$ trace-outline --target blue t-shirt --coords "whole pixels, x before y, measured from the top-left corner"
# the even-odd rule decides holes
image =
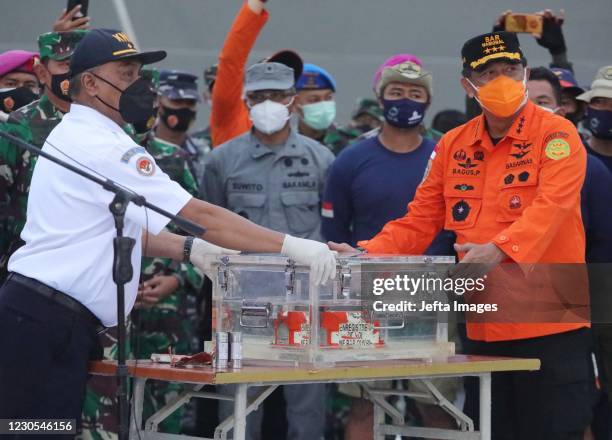
[[[585,230],[586,244],[585,258],[587,263],[600,263],[612,261],[612,205],[612,174],[605,164],[588,149],[585,179],[581,192],[581,212]]]
[[[431,139],[425,139],[414,151],[407,153],[396,153],[384,147],[376,136],[351,145],[343,150],[332,165],[327,181],[322,209],[322,233],[325,239],[341,243],[345,242],[355,246],[358,241],[373,238],[388,221],[403,217],[406,213],[408,203],[413,200],[416,190],[423,178],[424,172],[435,145]],[[426,253],[430,255],[455,255],[452,246],[456,238],[451,231],[443,231],[434,241]]]
[[[603,155],[597,152],[591,148],[588,144],[588,142],[583,141],[587,151],[590,155],[594,156],[600,160],[606,166],[608,170],[612,172],[612,156]]]

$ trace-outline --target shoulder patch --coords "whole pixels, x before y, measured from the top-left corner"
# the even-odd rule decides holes
[[[152,176],[155,172],[155,164],[148,156],[142,156],[137,159],[136,164],[136,169],[138,173],[144,176]]]
[[[559,138],[555,138],[547,142],[545,150],[545,153],[548,158],[555,160],[559,160],[568,157],[570,154],[570,145],[563,139]]]
[[[132,157],[138,154],[146,153],[146,149],[145,148],[141,146],[137,146],[130,149],[123,154],[121,158],[121,162],[126,163],[128,163]]]

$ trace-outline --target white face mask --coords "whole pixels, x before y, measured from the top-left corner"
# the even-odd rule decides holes
[[[552,109],[551,108],[540,105],[537,106],[544,110],[551,113],[555,114],[559,111],[559,107]]]
[[[286,105],[269,100],[263,102],[255,105],[250,108],[250,118],[257,130],[268,135],[280,131],[285,125],[290,116],[288,108],[293,102],[293,97],[291,102]]]

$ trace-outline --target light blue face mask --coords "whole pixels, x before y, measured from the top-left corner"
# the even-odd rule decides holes
[[[311,104],[304,105],[302,106],[303,118],[304,123],[315,130],[325,130],[331,126],[336,116],[336,103],[333,99],[328,101],[323,101]]]

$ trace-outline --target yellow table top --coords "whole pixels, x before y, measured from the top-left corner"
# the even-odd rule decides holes
[[[219,384],[244,383],[275,383],[284,382],[288,383],[313,382],[340,382],[379,379],[428,377],[433,376],[464,376],[482,373],[509,371],[532,371],[540,369],[540,361],[536,359],[529,359],[466,355],[455,355],[444,359],[431,361],[422,359],[360,362],[345,362],[332,367],[317,369],[311,366],[294,367],[273,365],[269,366],[255,366],[245,365],[242,369],[217,371],[210,367],[175,368],[167,364],[154,363],[149,360],[128,361],[129,373],[132,377],[190,383]],[[116,370],[116,361],[97,361],[90,364],[90,374],[99,375],[114,375]]]

